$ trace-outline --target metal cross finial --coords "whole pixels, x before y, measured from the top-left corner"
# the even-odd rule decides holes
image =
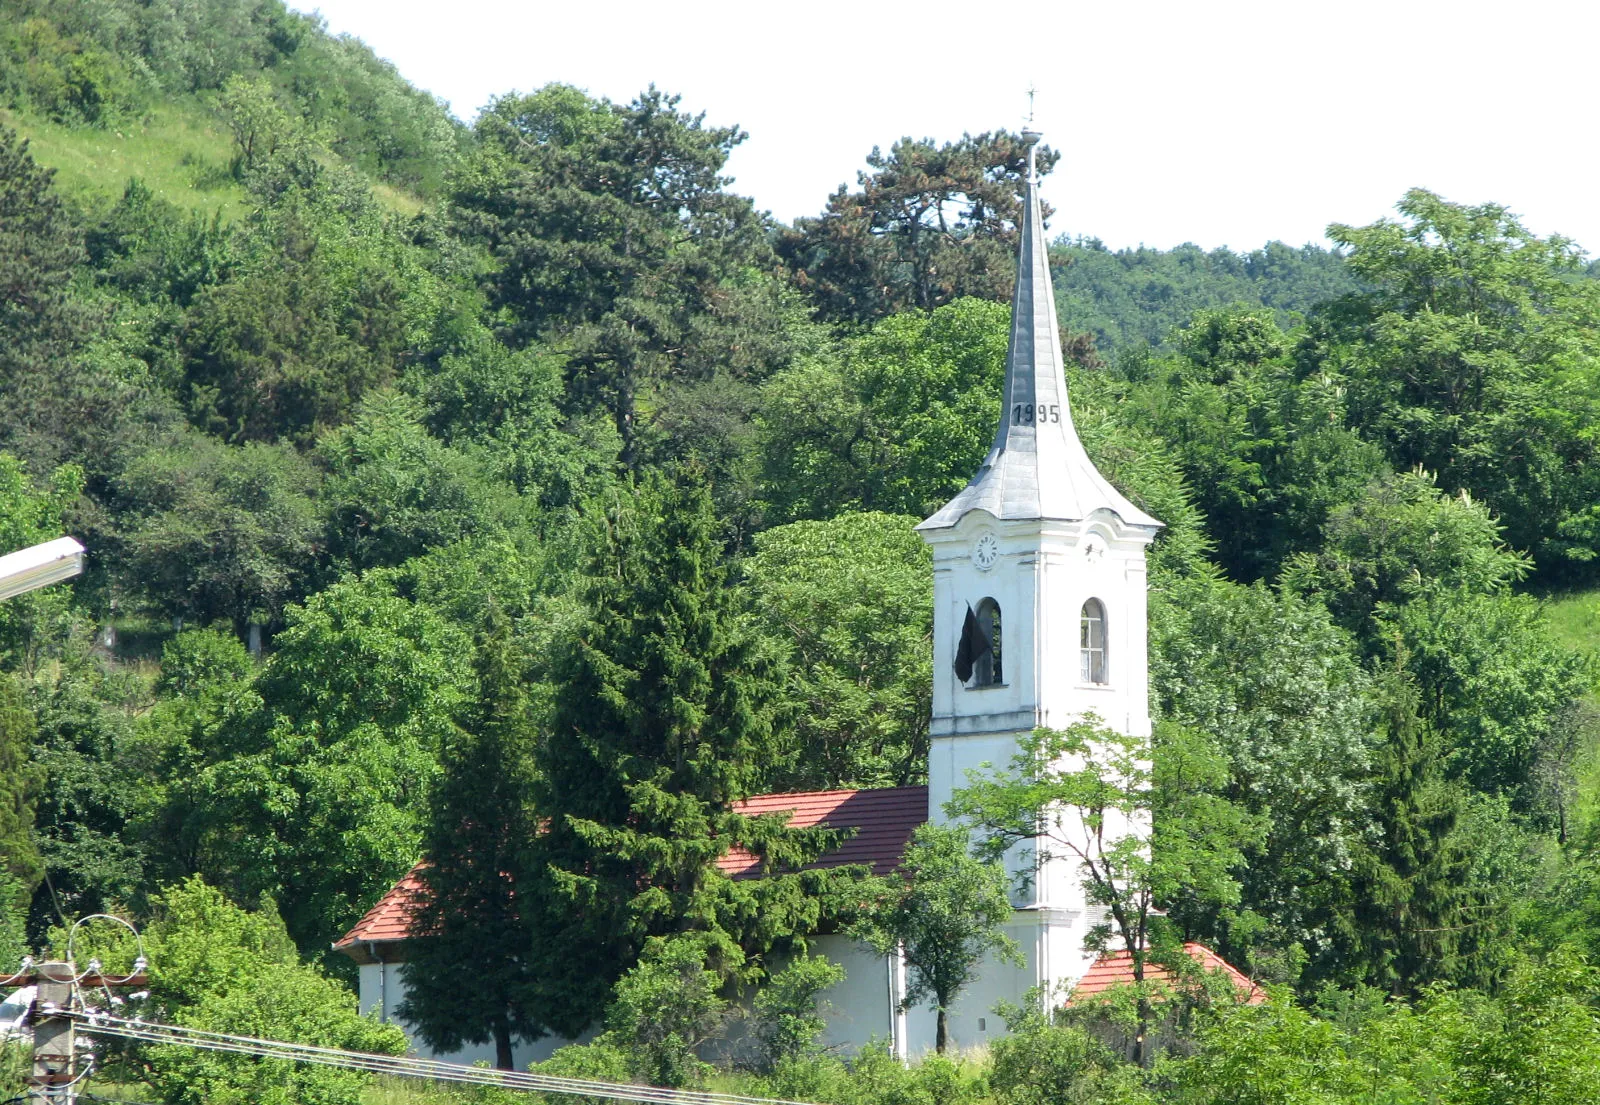
[[[1029,129],[1031,129],[1035,120],[1034,103],[1036,91],[1036,87],[1031,83],[1026,90],[1029,102],[1029,108],[1027,122]]]

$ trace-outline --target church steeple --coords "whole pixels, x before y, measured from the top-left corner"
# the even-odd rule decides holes
[[[1077,436],[1071,419],[1039,193],[1036,152],[1041,133],[1024,129],[1023,136],[1029,144],[1028,178],[1004,384],[1004,404],[993,444],[977,474],[960,494],[917,528],[925,531],[953,527],[971,510],[983,510],[1000,520],[1083,520],[1098,508],[1112,511],[1127,525],[1156,528],[1162,524],[1133,505],[1095,469]]]

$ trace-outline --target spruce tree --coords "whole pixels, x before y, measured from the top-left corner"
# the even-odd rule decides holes
[[[654,474],[593,519],[587,590],[588,618],[553,659],[554,697],[550,729],[539,750],[538,807],[547,821],[534,849],[532,871],[542,879],[532,941],[539,1016],[556,1031],[575,1036],[599,1016],[618,977],[636,960],[647,937],[685,931],[720,932],[755,953],[816,923],[837,880],[857,873],[794,871],[838,841],[837,833],[785,829],[771,820],[746,820],[729,806],[755,789],[776,751],[771,717],[780,674],[747,627],[706,489],[692,480],[675,483]],[[719,872],[714,862],[736,842],[753,849],[784,874],[737,882]]]
[[[1486,915],[1468,879],[1469,858],[1455,832],[1465,796],[1460,784],[1445,778],[1442,741],[1438,732],[1418,716],[1417,693],[1400,669],[1386,676],[1387,740],[1376,758],[1371,804],[1375,833],[1370,843],[1355,856],[1352,866],[1353,907],[1345,934],[1356,946],[1353,956],[1367,983],[1409,997],[1432,981],[1466,982],[1475,974],[1485,927],[1493,928],[1494,917]]]
[[[479,696],[475,717],[449,740],[443,758],[445,769],[433,790],[424,842],[424,867],[415,909],[414,932],[427,934],[413,943],[404,971],[408,995],[400,1014],[434,1050],[455,1051],[467,1043],[494,1042],[498,1069],[513,1069],[513,1039],[533,1040],[545,1034],[543,1026],[529,1015],[527,1001],[528,939],[520,912],[518,866],[537,829],[532,803],[535,731],[522,685],[522,659],[508,621],[496,610],[476,647]]]

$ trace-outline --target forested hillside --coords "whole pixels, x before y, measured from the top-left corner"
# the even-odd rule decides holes
[[[1600,289],[1576,245],[1534,237],[1503,209],[1409,192],[1391,220],[1329,229],[1338,250],[1111,252],[1083,240],[1053,253],[1076,427],[1103,473],[1167,526],[1150,555],[1155,774],[1143,801],[1175,863],[1159,868],[1150,956],[1203,940],[1275,993],[1260,1007],[1185,982],[1162,1037],[1134,1066],[1101,1042],[1147,1000],[1054,1018],[1010,1008],[1014,1036],[987,1056],[902,1069],[874,1051],[851,1065],[815,1049],[819,960],[768,974],[809,932],[856,923],[896,888],[852,869],[801,870],[836,839],[730,813],[733,801],[765,790],[906,784],[925,778],[931,679],[931,562],[911,526],[961,488],[988,450],[999,406],[1026,144],[1008,132],[886,146],[811,218],[775,226],[724,182],[726,156],[744,137],[653,86],[619,104],[559,84],[499,97],[465,127],[366,50],[269,0],[0,0],[0,546],[9,550],[71,532],[89,547],[82,579],[0,604],[0,965],[61,943],[64,919],[123,911],[149,932],[154,1015],[206,1028],[380,1051],[403,1047],[393,1031],[353,1016],[349,963],[325,949],[420,858],[429,858],[430,969],[475,972],[483,990],[418,986],[410,1013],[435,1045],[607,1029],[551,1069],[669,1084],[705,1083],[692,1043],[719,1030],[733,989],[759,986],[767,1054],[750,1091],[819,1102],[1591,1101],[1600,1083],[1600,726],[1592,629],[1600,566]],[[152,1049],[119,1057],[147,1100],[254,1100],[284,1078],[275,1068]],[[181,131],[161,179],[107,179],[100,151]],[[306,1101],[356,1102],[360,1080],[313,1070],[294,1083]],[[771,878],[736,882],[714,864],[735,843],[763,857]]]
[[[1292,248],[1278,241],[1242,255],[1224,248],[1207,251],[1188,243],[1166,252],[1144,247],[1111,251],[1096,239],[1081,239],[1056,245],[1051,257],[1060,319],[1064,326],[1090,333],[1103,355],[1141,345],[1162,346],[1198,311],[1247,304],[1272,308],[1276,322],[1286,327],[1327,301],[1357,289],[1359,282],[1338,254],[1313,245]]]

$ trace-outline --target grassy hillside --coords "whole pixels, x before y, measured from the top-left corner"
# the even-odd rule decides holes
[[[1546,608],[1549,625],[1561,641],[1569,647],[1594,654],[1600,654],[1600,589],[1556,593],[1550,596]]]
[[[130,178],[139,178],[158,196],[182,208],[233,218],[242,212],[246,194],[237,179],[234,140],[218,104],[246,103],[253,126],[305,135],[323,156],[352,166],[373,182],[379,200],[393,210],[412,214],[442,182],[465,134],[436,99],[411,85],[358,40],[330,35],[319,18],[292,13],[278,0],[216,0],[171,9],[131,0],[0,0],[0,122],[29,138],[35,160],[57,170],[60,188],[79,197],[119,196]]]
[[[118,196],[130,178],[140,178],[157,196],[180,207],[210,214],[220,210],[227,221],[243,212],[245,191],[228,171],[233,142],[217,120],[194,104],[188,108],[175,102],[154,107],[142,120],[113,127],[70,126],[0,108],[0,123],[29,138],[31,155],[40,163],[56,170],[58,186],[67,194],[82,198]]]

